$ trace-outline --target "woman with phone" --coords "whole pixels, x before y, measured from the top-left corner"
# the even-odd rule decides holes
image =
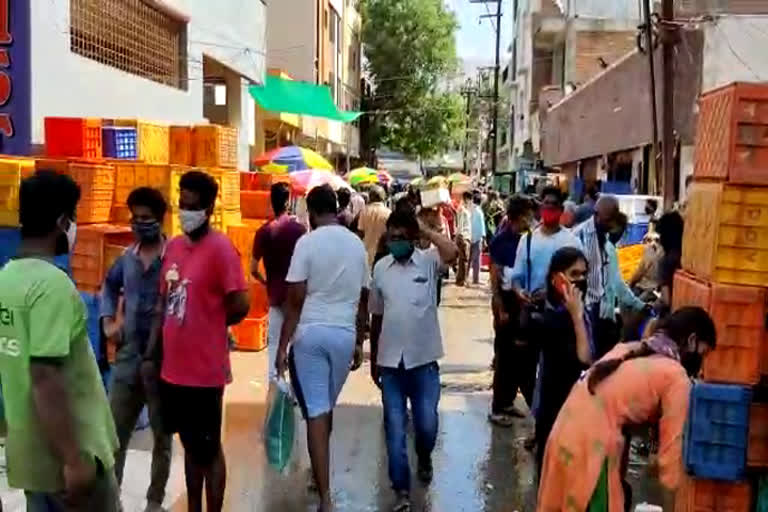
[[[586,258],[580,249],[565,247],[555,252],[552,258],[547,278],[547,298],[540,322],[541,330],[540,340],[542,357],[540,399],[536,421],[536,432],[537,446],[536,457],[540,474],[547,439],[561,407],[566,400],[573,385],[592,363],[594,355],[589,326],[584,306],[584,295],[586,294],[588,265]]]

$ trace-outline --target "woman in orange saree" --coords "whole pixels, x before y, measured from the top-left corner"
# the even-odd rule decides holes
[[[641,342],[619,344],[576,383],[560,412],[547,442],[537,505],[537,512],[623,512],[625,508],[621,469],[625,445],[624,428],[645,423],[658,423],[660,433],[658,462],[659,478],[665,490],[674,491],[678,486],[683,473],[682,450],[683,431],[687,413],[691,378],[698,374],[703,356],[715,346],[716,334],[713,321],[703,309],[690,307],[681,309],[657,323],[655,331]]]

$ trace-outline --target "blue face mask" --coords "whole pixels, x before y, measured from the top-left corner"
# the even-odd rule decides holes
[[[390,253],[396,261],[401,262],[405,261],[410,258],[414,251],[414,245],[412,241],[408,240],[393,240],[386,243]]]

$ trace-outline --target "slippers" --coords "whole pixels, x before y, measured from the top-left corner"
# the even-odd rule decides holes
[[[489,414],[488,418],[491,423],[499,427],[508,428],[512,426],[514,422],[514,418],[512,416],[505,414]]]

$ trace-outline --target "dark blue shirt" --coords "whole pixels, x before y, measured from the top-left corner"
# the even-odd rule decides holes
[[[149,338],[153,320],[155,307],[158,299],[162,258],[158,256],[147,269],[139,257],[137,247],[133,245],[125,251],[108,272],[102,289],[100,317],[116,317],[120,293],[124,298],[124,308],[125,316],[122,331],[122,342],[119,346],[113,371],[114,378],[133,381],[137,375]]]
[[[514,232],[503,225],[493,238],[489,246],[489,251],[491,259],[496,265],[508,267],[513,267],[515,262],[515,258],[519,242],[521,238],[521,234]]]

